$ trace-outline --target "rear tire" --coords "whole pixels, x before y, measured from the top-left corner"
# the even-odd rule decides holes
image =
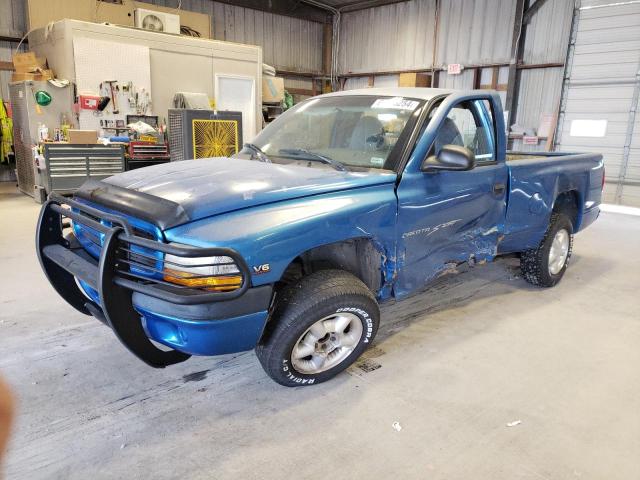
[[[573,240],[573,226],[571,221],[566,215],[559,213],[552,213],[549,226],[545,235],[538,248],[522,252],[520,263],[522,273],[525,279],[530,283],[537,286],[548,287],[555,286],[562,278],[566,270],[572,252]]]
[[[379,321],[379,308],[374,296],[364,283],[350,273],[339,270],[322,270],[303,278],[299,282],[284,290],[276,304],[275,310],[266,332],[256,349],[257,356],[266,373],[276,382],[285,386],[297,386],[317,384],[329,380],[352,364],[371,343],[377,332]]]

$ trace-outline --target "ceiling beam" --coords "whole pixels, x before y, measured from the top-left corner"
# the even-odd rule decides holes
[[[508,85],[504,109],[508,114],[507,129],[515,122],[516,116],[517,101],[519,92],[519,78],[517,66],[522,61],[526,34],[526,25],[524,22],[524,12],[528,10],[528,6],[529,0],[517,0],[516,4],[511,47],[511,60],[509,65],[508,80]]]
[[[307,4],[299,0],[272,0],[268,1],[258,0],[215,0],[221,3],[272,13],[321,23],[331,23],[332,19],[332,15],[327,10]]]
[[[524,12],[523,21],[525,25],[529,23],[532,18],[545,3],[548,0],[537,0]]]
[[[355,11],[388,5],[398,3],[404,3],[409,0],[354,0],[356,1],[346,2],[336,6],[340,11],[342,13]]]

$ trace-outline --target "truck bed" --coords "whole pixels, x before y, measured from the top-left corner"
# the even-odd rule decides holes
[[[536,247],[543,237],[556,201],[561,195],[568,196],[577,206],[574,229],[578,231],[590,224],[598,215],[604,169],[601,155],[559,152],[507,152],[507,166],[509,170],[509,194],[505,224],[505,237],[499,248],[500,253],[517,252]]]

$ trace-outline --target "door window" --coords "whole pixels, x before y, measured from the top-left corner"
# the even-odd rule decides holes
[[[440,127],[434,143],[435,154],[438,155],[441,149],[445,145],[451,144],[466,147],[474,153],[477,164],[492,162],[495,158],[493,127],[490,116],[481,100],[459,103],[451,109]]]

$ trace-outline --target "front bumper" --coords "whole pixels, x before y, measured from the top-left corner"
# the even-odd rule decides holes
[[[271,286],[250,288],[250,272],[244,260],[237,252],[229,249],[177,246],[137,236],[125,217],[102,212],[77,201],[54,195],[43,206],[38,223],[36,243],[40,263],[51,284],[66,301],[82,313],[90,314],[107,324],[126,347],[147,364],[159,368],[186,360],[192,355],[216,355],[251,349],[257,344],[266,323],[271,296]],[[130,271],[131,259],[127,254],[137,247],[184,257],[229,256],[237,264],[243,279],[239,288],[229,292],[205,292],[191,288],[179,287],[137,276]],[[78,222],[104,234],[99,261],[92,258],[72,237],[63,235],[63,216]],[[151,340],[173,348],[169,351],[158,348]],[[95,220],[96,216],[108,220],[108,225]]]

